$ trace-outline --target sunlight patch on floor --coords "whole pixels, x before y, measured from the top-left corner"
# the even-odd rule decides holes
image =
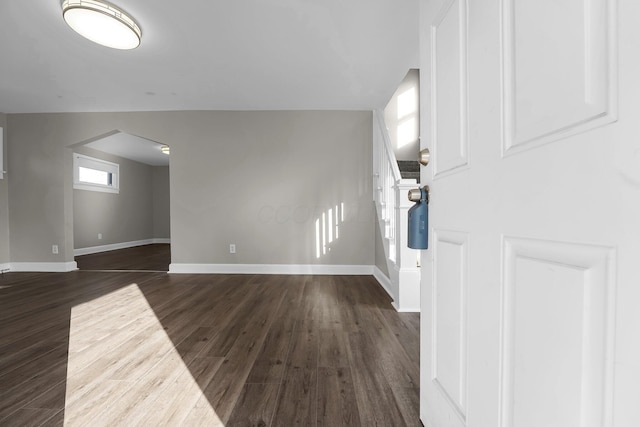
[[[114,292],[73,307],[70,318],[68,363],[65,408],[65,426],[170,425],[195,425],[224,426],[191,372],[206,372],[210,378],[223,361],[219,358],[190,358],[187,366],[137,284],[133,283]],[[185,331],[195,325],[183,325],[173,322],[172,327],[176,330],[168,332],[181,337],[181,325]]]

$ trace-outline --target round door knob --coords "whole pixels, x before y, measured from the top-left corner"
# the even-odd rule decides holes
[[[419,188],[415,189],[412,189],[408,191],[408,198],[411,202],[415,202],[420,201],[421,197],[421,189]]]

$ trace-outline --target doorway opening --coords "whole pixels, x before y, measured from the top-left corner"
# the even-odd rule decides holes
[[[71,146],[73,153],[73,228],[74,258],[80,270],[135,271],[168,271],[171,258],[170,235],[170,183],[169,174],[170,156],[169,145],[117,130]]]

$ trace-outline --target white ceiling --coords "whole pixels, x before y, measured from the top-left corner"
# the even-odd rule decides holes
[[[114,4],[129,12],[139,23],[143,31],[141,47],[130,51],[113,50],[93,43],[74,33],[63,21],[59,0],[1,1],[0,6],[0,113],[41,112],[186,110],[361,109],[383,108],[408,70],[418,66],[418,0],[183,0],[112,0]]]
[[[153,166],[165,166],[169,165],[169,155],[163,154],[159,148],[163,145],[154,141],[137,136],[122,132],[118,132],[83,145],[91,148],[114,155],[150,165]]]

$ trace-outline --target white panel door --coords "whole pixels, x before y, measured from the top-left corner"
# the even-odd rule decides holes
[[[422,170],[422,181],[430,184],[430,250],[422,252],[421,335],[421,418],[426,427],[640,427],[640,24],[640,2],[607,0],[421,0],[421,145],[432,150],[432,163]]]

